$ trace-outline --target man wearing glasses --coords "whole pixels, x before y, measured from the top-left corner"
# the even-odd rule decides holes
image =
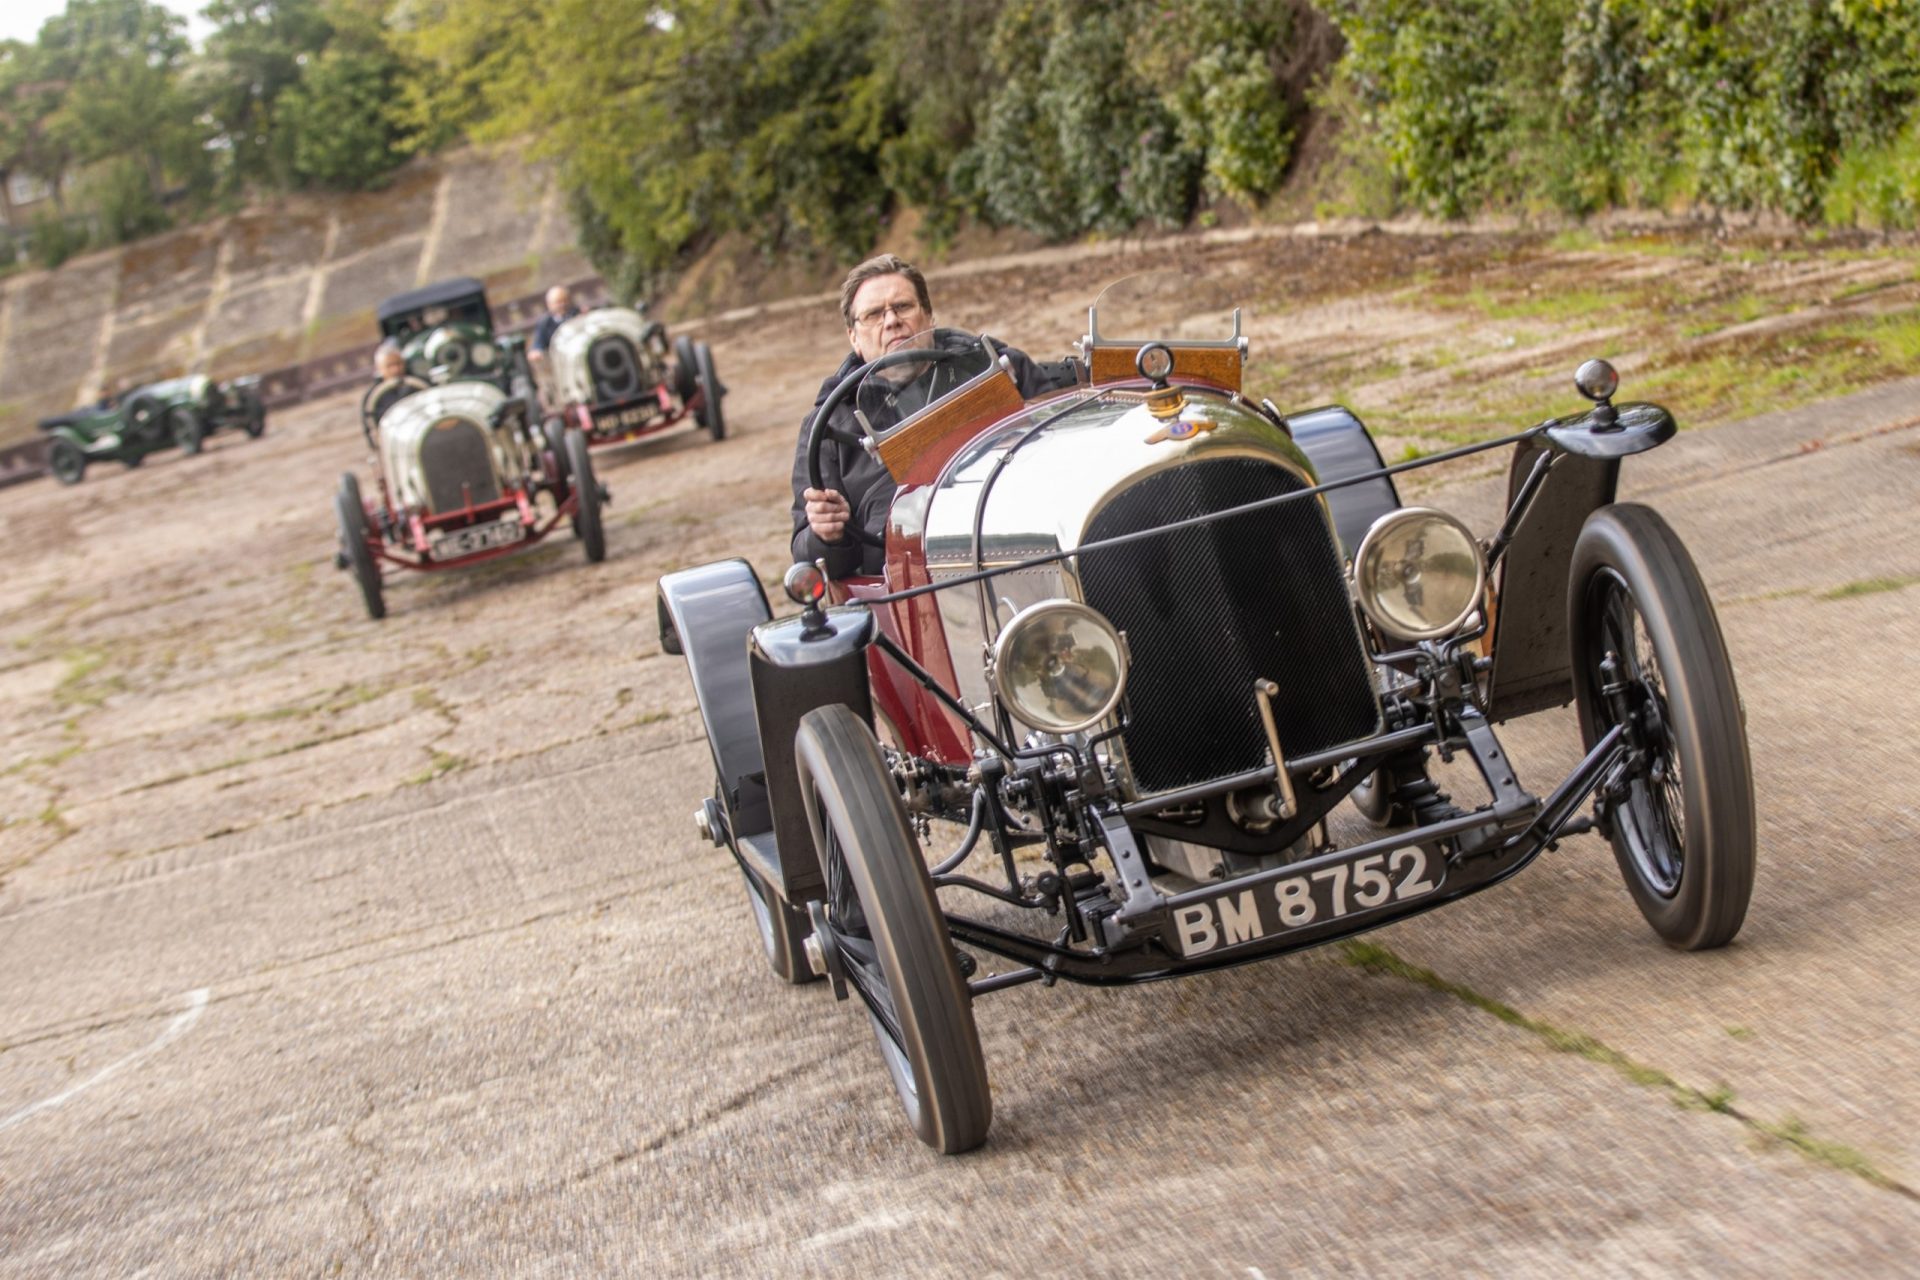
[[[936,323],[926,281],[916,268],[895,255],[884,254],[863,262],[849,273],[840,292],[840,307],[852,351],[821,386],[813,407],[801,425],[793,470],[792,553],[796,562],[824,561],[832,578],[883,572],[883,549],[863,544],[848,531],[853,522],[877,535],[883,535],[896,484],[882,463],[863,448],[829,437],[821,453],[823,488],[810,488],[806,452],[814,414],[834,388],[855,369],[889,352],[923,342]],[[1031,398],[1072,381],[1071,371],[1039,367],[1017,350],[1002,347],[1023,396]],[[861,433],[853,417],[854,399],[848,396],[836,407],[831,425],[853,440]],[[873,421],[875,429],[885,429],[891,422]]]

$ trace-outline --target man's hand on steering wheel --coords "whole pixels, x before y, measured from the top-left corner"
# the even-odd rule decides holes
[[[912,363],[931,365],[943,364],[956,358],[958,353],[939,349],[914,347],[889,352],[850,372],[816,409],[807,444],[807,470],[811,485],[803,494],[807,507],[809,527],[825,541],[839,541],[839,536],[828,538],[815,518],[815,498],[838,500],[839,530],[868,545],[884,548],[886,539],[852,520],[844,496],[825,487],[821,462],[822,451],[829,436],[857,446],[861,441],[829,426],[830,416],[862,381],[885,369]]]
[[[851,516],[851,509],[844,495],[833,489],[806,488],[803,493],[808,524],[811,531],[824,542],[834,544],[843,542]]]

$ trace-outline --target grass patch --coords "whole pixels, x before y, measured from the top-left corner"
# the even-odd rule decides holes
[[[1842,600],[1901,590],[1920,582],[1920,576],[1910,575],[1897,577],[1877,577],[1852,581],[1820,594],[1817,598],[1824,601]]]
[[[108,659],[101,650],[79,649],[69,651],[65,656],[67,668],[51,694],[55,705],[60,707],[99,706],[111,692],[124,688],[124,682],[117,675],[95,680],[96,674]]]
[[[1658,1092],[1683,1109],[1715,1113],[1736,1120],[1764,1139],[1786,1145],[1804,1157],[1910,1199],[1920,1199],[1920,1194],[1876,1167],[1865,1154],[1847,1145],[1814,1136],[1799,1119],[1790,1116],[1781,1122],[1770,1122],[1748,1115],[1736,1107],[1734,1090],[1724,1082],[1707,1091],[1681,1083],[1663,1071],[1640,1062],[1588,1034],[1557,1027],[1407,961],[1380,944],[1354,940],[1340,944],[1343,962],[1369,973],[1396,977],[1455,999],[1534,1036],[1553,1049],[1611,1068],[1635,1085]]]
[[[464,757],[435,748],[430,750],[430,763],[426,769],[406,779],[404,785],[411,786],[424,785],[446,775],[469,767],[471,762]]]

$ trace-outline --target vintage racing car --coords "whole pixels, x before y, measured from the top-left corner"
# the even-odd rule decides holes
[[[48,435],[47,458],[50,471],[62,484],[78,484],[90,462],[116,460],[130,468],[139,466],[148,453],[176,446],[189,455],[199,453],[206,437],[222,429],[237,428],[256,439],[265,429],[265,413],[252,376],[219,383],[204,375],[190,375],[146,384],[102,404],[40,420],[39,429]]]
[[[592,309],[564,321],[556,330],[548,346],[548,401],[566,423],[580,427],[593,445],[626,442],[667,429],[690,415],[716,442],[724,438],[726,428],[722,404],[725,388],[719,381],[709,345],[681,336],[669,346],[664,324],[647,320],[642,310],[611,306]]]
[[[1375,928],[1499,883],[1573,832],[1604,832],[1636,904],[1659,936],[1680,949],[1720,947],[1742,926],[1756,866],[1754,796],[1742,708],[1713,607],[1684,545],[1653,509],[1614,501],[1620,460],[1670,439],[1675,420],[1660,406],[1612,401],[1618,377],[1595,359],[1574,374],[1591,407],[1502,437],[1385,467],[1363,423],[1337,406],[1286,417],[1240,390],[1247,346],[1238,309],[1202,338],[1189,323],[1134,323],[1119,285],[1091,308],[1077,385],[1025,402],[990,339],[940,331],[855,371],[823,403],[809,444],[815,484],[834,406],[855,396],[869,447],[900,483],[885,528],[885,575],[827,583],[818,566],[794,565],[785,584],[804,612],[774,621],[755,571],[738,559],[667,574],[657,587],[662,648],[685,654],[718,779],[695,824],[737,861],[771,968],[793,984],[821,975],[861,1000],[914,1131],[943,1153],[982,1143],[992,1108],[972,1000],[1027,981],[1126,984],[1238,965]],[[1400,503],[1396,474],[1494,448],[1513,453],[1505,519],[1481,537],[1443,511]],[[1494,731],[1496,723],[1575,701],[1585,757],[1545,793],[1530,789]],[[1448,797],[1432,768],[1460,758],[1480,796]],[[956,848],[922,856],[932,817],[966,825]],[[1337,841],[1326,819],[1346,799],[1361,812],[1337,824],[1365,835]],[[981,954],[1013,963],[986,975]]]
[[[482,281],[458,276],[387,298],[375,309],[381,337],[399,345],[410,375],[432,385],[474,380],[492,383],[505,393],[532,402],[532,382],[522,336],[497,334]]]
[[[385,617],[383,569],[438,570],[493,559],[540,541],[562,521],[569,519],[589,561],[603,561],[606,549],[602,511],[610,496],[595,477],[584,435],[550,423],[543,432],[530,429],[531,404],[486,381],[453,381],[436,387],[410,377],[375,417],[376,399],[371,393],[361,401],[361,426],[379,475],[377,499],[364,499],[356,475],[344,472],[335,499],[339,541],[336,566],[352,572],[370,617]]]

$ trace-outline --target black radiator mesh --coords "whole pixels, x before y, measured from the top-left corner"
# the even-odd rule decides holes
[[[1323,750],[1373,733],[1379,721],[1369,671],[1352,618],[1341,562],[1318,503],[1305,499],[1085,556],[1079,566],[1086,601],[1126,632],[1133,659],[1127,692],[1133,723],[1125,739],[1138,787],[1151,794],[1261,767],[1269,756],[1253,688],[1256,677],[1270,678],[1279,687],[1273,703],[1281,742],[1289,756]],[[1114,499],[1089,525],[1087,541],[1119,535],[1301,489],[1305,483],[1286,469],[1257,459],[1225,458],[1192,463],[1150,476]]]
[[[468,501],[463,486],[470,489],[472,502],[477,504],[495,501],[500,496],[485,429],[466,419],[448,419],[425,433],[420,445],[420,461],[432,510],[437,513],[460,509]]]

